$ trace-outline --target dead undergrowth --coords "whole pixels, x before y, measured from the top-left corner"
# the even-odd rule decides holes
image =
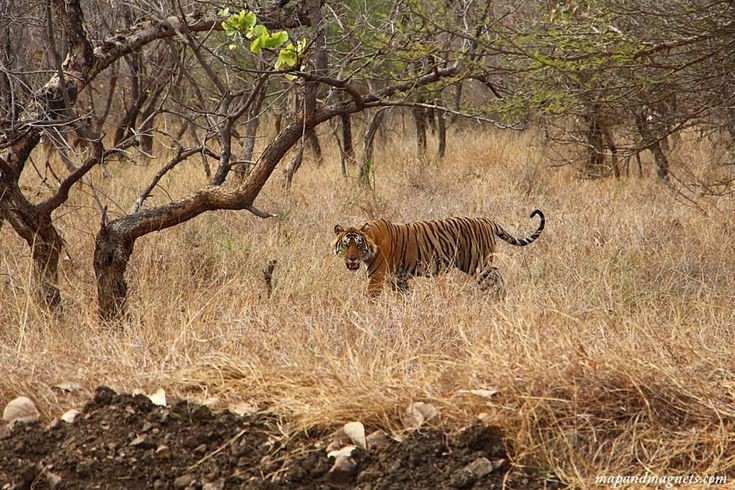
[[[219,407],[239,400],[289,417],[291,432],[354,420],[397,431],[400,411],[413,401],[432,402],[441,412],[439,424],[458,428],[478,419],[500,427],[516,452],[515,465],[542,465],[572,486],[591,487],[598,475],[680,474],[731,475],[735,472],[735,251],[733,244],[735,202],[730,197],[696,196],[696,207],[650,177],[580,181],[569,168],[551,168],[530,134],[469,133],[452,137],[446,159],[423,168],[415,164],[411,145],[391,144],[379,150],[375,190],[366,192],[354,178],[341,178],[333,157],[320,168],[308,163],[300,171],[289,194],[280,188],[278,174],[259,197],[257,206],[279,216],[265,221],[244,212],[214,212],[177,227],[139,240],[128,271],[132,317],[121,332],[97,325],[92,252],[99,212],[87,190],[80,191],[55,218],[68,247],[60,276],[64,312],[51,317],[35,308],[28,293],[30,278],[27,246],[5,225],[0,233],[0,401],[24,394],[33,398],[47,419],[79,404],[101,383],[122,391],[159,388]],[[524,235],[536,225],[527,215],[536,206],[546,212],[547,228],[536,244],[520,249],[501,243],[497,261],[508,286],[508,299],[498,303],[482,296],[462,274],[413,281],[409,296],[385,294],[372,304],[363,298],[364,275],[349,272],[330,252],[333,224],[359,224],[376,215],[402,222],[457,215],[490,216],[508,229]],[[111,162],[96,192],[112,198],[111,214],[127,208],[156,168]],[[205,177],[194,162],[166,177],[152,199],[162,201],[186,193]],[[703,176],[713,173],[704,142],[685,138],[679,158]],[[53,387],[64,380],[81,384],[82,390],[70,394]],[[272,259],[277,261],[269,292],[262,271]],[[490,399],[467,392],[479,389],[497,391]]]

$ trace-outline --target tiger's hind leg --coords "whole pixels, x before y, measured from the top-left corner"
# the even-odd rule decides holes
[[[505,286],[503,278],[498,268],[492,265],[488,265],[481,269],[481,270],[477,276],[477,280],[480,290],[484,292],[487,292],[496,298],[501,299],[505,298]]]
[[[410,289],[408,283],[409,276],[405,273],[400,271],[392,275],[390,279],[390,284],[393,290],[402,293],[408,293]]]

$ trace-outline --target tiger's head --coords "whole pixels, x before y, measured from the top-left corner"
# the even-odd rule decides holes
[[[359,270],[361,261],[368,262],[374,257],[376,250],[376,245],[369,236],[365,233],[370,226],[367,222],[363,227],[359,229],[352,227],[345,229],[339,225],[335,225],[334,230],[335,234],[337,235],[333,245],[335,255],[343,257],[347,268],[354,271]]]

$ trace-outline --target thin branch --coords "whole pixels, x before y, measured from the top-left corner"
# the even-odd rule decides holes
[[[179,147],[176,155],[163,167],[158,171],[144,191],[141,194],[134,202],[128,214],[133,214],[138,212],[141,208],[145,200],[149,197],[151,192],[155,188],[166,173],[167,173],[183,161],[195,154],[209,151],[206,147],[202,146],[200,147],[195,147],[185,150],[183,148]]]
[[[303,72],[291,72],[295,75],[307,81],[323,83],[346,91],[352,98],[356,105],[358,112],[365,108],[365,104],[361,95],[357,89],[348,82],[350,81],[335,78],[323,75],[315,75],[311,73]]]
[[[277,215],[262,211],[258,209],[251,205],[244,207],[245,210],[249,211],[256,216],[262,218],[270,218],[277,217]]]

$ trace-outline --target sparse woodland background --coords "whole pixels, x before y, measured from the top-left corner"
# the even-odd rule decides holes
[[[733,177],[735,130],[735,5],[731,2],[509,2],[461,1],[337,2],[310,0],[253,3],[5,0],[0,7],[0,362],[0,401],[24,394],[33,397],[47,417],[75,406],[100,383],[122,390],[162,388],[221,406],[239,400],[289,416],[292,432],[358,419],[369,425],[398,431],[400,410],[416,399],[436,404],[446,426],[460,426],[478,417],[502,428],[518,465],[538,466],[571,486],[589,487],[598,474],[725,474],[735,478],[735,274]],[[534,227],[527,214],[536,206],[547,214],[547,228],[536,244],[520,249],[500,244],[498,262],[508,285],[508,298],[500,303],[484,297],[462,274],[414,280],[411,295],[385,294],[372,304],[362,296],[364,275],[349,273],[331,253],[332,228],[384,217],[399,222],[456,215],[487,216],[520,234]],[[222,29],[223,7],[253,9],[262,25],[308,45],[296,68],[275,70],[276,49],[251,52],[248,39],[228,36]],[[64,380],[81,384],[82,392],[63,393],[53,387]],[[474,388],[498,390],[490,400],[466,392]],[[263,271],[276,260],[269,283]]]

